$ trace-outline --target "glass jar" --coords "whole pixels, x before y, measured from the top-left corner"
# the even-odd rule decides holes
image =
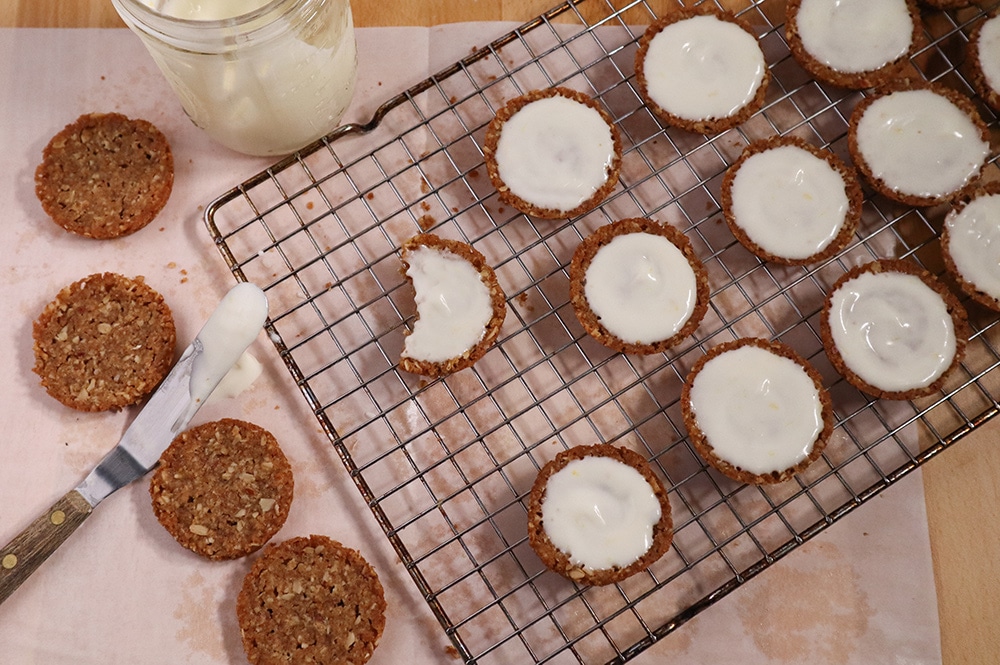
[[[173,88],[189,118],[215,140],[239,152],[256,155],[285,155],[334,130],[353,96],[357,70],[357,52],[349,0],[111,0],[127,26],[138,35]]]

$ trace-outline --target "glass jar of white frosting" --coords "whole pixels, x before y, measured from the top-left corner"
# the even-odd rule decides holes
[[[333,130],[352,99],[357,71],[357,52],[349,0],[111,0],[125,23],[139,36],[176,93],[191,120],[221,144],[240,152],[256,155],[281,155],[289,153]]]

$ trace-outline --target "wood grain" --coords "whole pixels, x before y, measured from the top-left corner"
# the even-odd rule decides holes
[[[1000,560],[1000,464],[1000,421],[982,427],[924,467],[923,474],[941,623],[943,661],[948,665],[1000,663],[1000,604],[995,599],[1000,596],[1000,579],[994,572],[995,561]],[[426,25],[462,21],[507,20],[523,22],[551,7],[557,0],[386,0],[365,2],[354,0],[353,9],[357,26]],[[8,0],[0,5],[0,27],[118,27],[122,25],[109,0]],[[780,4],[767,1],[769,10]],[[585,2],[580,11],[588,11]]]

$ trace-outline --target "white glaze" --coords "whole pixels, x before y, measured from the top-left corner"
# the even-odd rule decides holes
[[[248,390],[262,372],[262,365],[249,351],[245,351],[240,357],[207,399],[205,403],[211,403],[219,400],[233,398]]]
[[[695,16],[666,26],[651,39],[643,66],[649,97],[664,110],[678,117],[693,121],[732,116],[753,100],[763,80],[766,66],[763,54],[757,40],[732,22],[721,20],[713,16]]]
[[[670,338],[678,332],[690,318],[697,302],[697,286],[696,275],[683,253],[668,238],[655,234],[637,232],[617,236],[597,251],[586,271],[585,295],[590,307],[609,331],[624,342],[648,344]]]
[[[823,427],[822,405],[818,388],[803,367],[792,360],[755,346],[742,346],[723,353],[709,360],[695,377],[690,392],[690,404],[698,426],[718,457],[746,471],[757,474],[786,470],[808,457]]]
[[[732,211],[736,222],[753,242],[769,254],[791,260],[804,259],[822,251],[835,239],[845,223],[849,207],[849,201],[843,176],[826,161],[797,146],[785,145],[756,153],[743,162],[737,171],[732,184]]]
[[[418,317],[411,333],[405,337],[402,355],[412,359],[438,363],[458,357],[476,345],[483,337],[492,315],[492,304],[489,289],[474,266],[468,260],[443,249],[421,246],[408,251],[405,258],[408,264],[406,274],[413,284]]]
[[[946,218],[945,224],[948,230],[948,250],[957,269],[964,279],[979,290],[1000,301],[1000,194],[980,195],[972,200],[958,213],[951,212]]]
[[[950,366],[956,351],[956,340],[952,319],[941,296],[916,276],[903,273],[882,272],[878,273],[864,273],[846,282],[832,295],[829,322],[832,339],[845,365],[868,384],[885,391],[899,392],[926,387],[942,375]]]
[[[987,83],[995,91],[1000,92],[1000,14],[987,20],[980,29],[978,45],[980,67]]]
[[[924,89],[893,92],[877,99],[865,110],[857,124],[858,149],[874,175],[895,191],[905,195],[936,197],[948,195],[960,189],[979,173],[989,152],[989,144],[981,138],[979,130],[967,114],[942,95]]]
[[[592,570],[625,567],[640,558],[652,545],[654,527],[661,517],[659,501],[647,480],[634,468],[615,459],[601,456],[590,456],[572,461],[548,478],[541,508],[543,529],[554,546],[567,555],[574,564]]]
[[[848,73],[859,73],[877,70],[908,52],[912,41],[913,23],[905,0],[802,0],[797,16],[798,32],[805,50],[818,61],[837,71]]]
[[[540,208],[563,211],[572,210],[594,195],[607,181],[610,168],[615,158],[615,149],[611,128],[597,110],[571,99],[559,95],[540,99],[525,105],[503,124],[496,151],[498,174],[513,194]]]
[[[193,403],[200,403],[206,400],[259,334],[267,317],[267,298],[259,288],[249,283],[240,283],[230,289],[198,334],[196,340],[202,347],[202,353],[196,357],[189,386]]]
[[[220,20],[244,15],[256,10],[271,2],[271,0],[142,0],[145,4],[165,15],[188,20]]]

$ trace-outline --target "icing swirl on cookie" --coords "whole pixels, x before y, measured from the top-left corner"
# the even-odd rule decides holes
[[[831,295],[828,321],[833,341],[844,365],[869,385],[884,391],[903,392],[926,387],[942,376],[952,363],[956,352],[956,338],[953,320],[942,297],[915,275],[891,272],[864,272],[846,281]]]
[[[1000,300],[1000,194],[990,194],[976,197],[958,212],[950,212],[945,222],[948,233],[948,252],[962,278],[977,289],[995,299]]]
[[[907,53],[912,43],[913,23],[906,0],[802,0],[796,18],[802,45],[813,58],[834,70],[847,73],[859,73],[877,70]]]

